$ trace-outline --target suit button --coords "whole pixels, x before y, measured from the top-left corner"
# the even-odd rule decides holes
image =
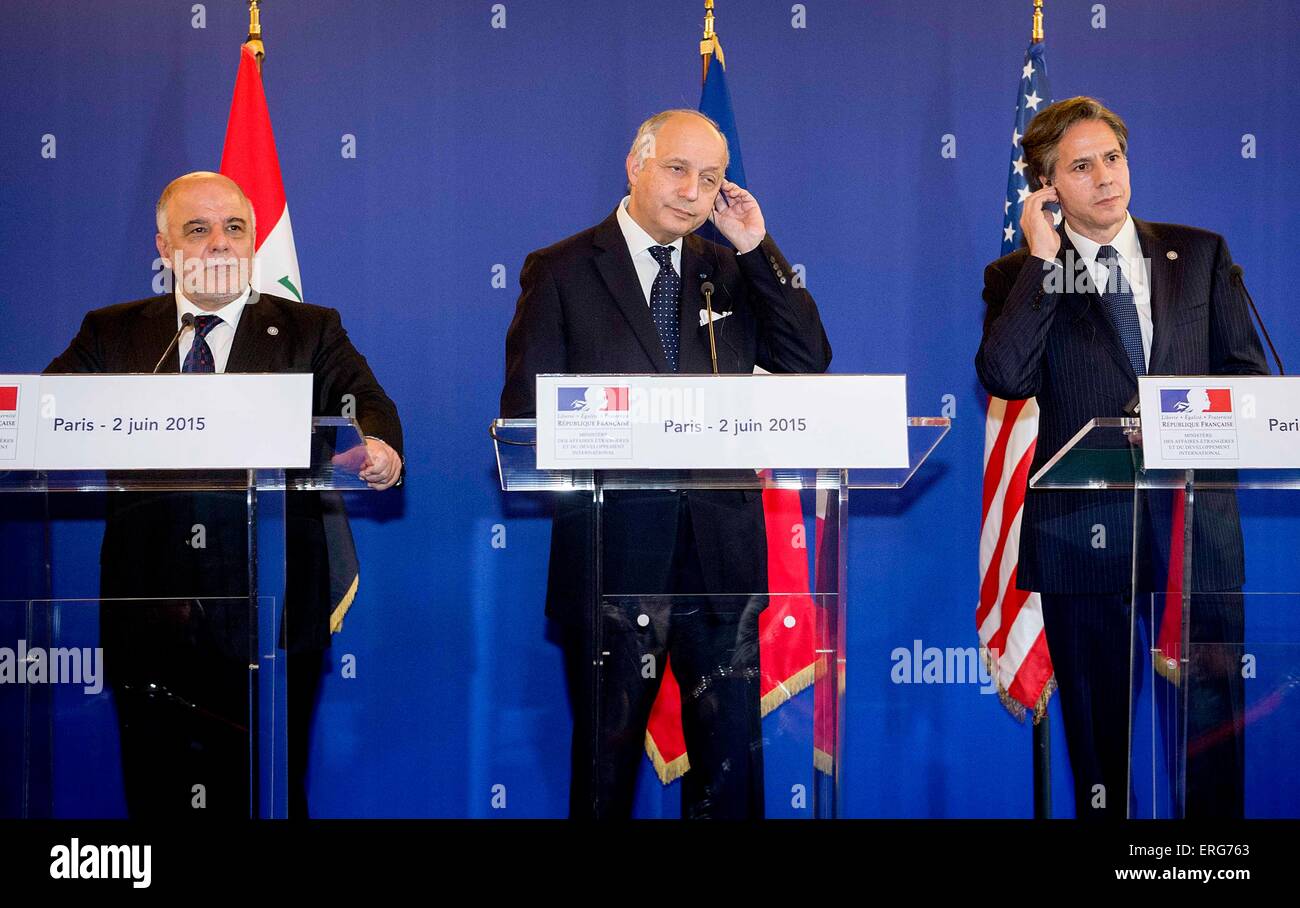
[[[780,284],[784,285],[788,282],[787,281],[785,277],[781,277],[779,281]]]

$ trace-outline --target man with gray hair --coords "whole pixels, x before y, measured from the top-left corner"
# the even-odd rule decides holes
[[[647,656],[660,668],[668,657],[681,688],[683,728],[691,767],[682,780],[683,817],[741,818],[763,816],[762,762],[756,622],[767,584],[764,518],[759,490],[609,493],[604,498],[601,626],[590,624],[592,513],[589,500],[559,500],[553,525],[547,611],[563,635],[574,719],[570,811],[576,818],[629,816],[646,726],[662,671],[643,676]],[[602,223],[528,256],[520,276],[521,292],[506,340],[506,373],[499,413],[506,418],[535,416],[535,377],[543,373],[709,373],[712,369],[702,284],[712,283],[718,372],[824,372],[832,355],[816,306],[773,241],[754,195],[726,179],[727,142],[715,123],[693,110],[668,110],[643,122],[624,162],[630,192]],[[599,691],[592,686],[592,640],[599,639],[604,652]],[[710,242],[693,233],[708,220],[734,248]],[[637,600],[633,615],[616,596],[659,594],[659,601]]]
[[[249,630],[246,613],[222,600],[246,601],[248,594],[244,493],[117,493],[109,495],[101,560],[101,599],[138,600],[101,606],[101,634],[118,714],[127,808],[136,817],[249,816],[247,675]],[[90,311],[69,347],[45,369],[50,373],[285,372],[313,374],[313,415],[339,415],[348,401],[367,439],[358,475],[377,491],[399,484],[403,473],[401,425],[397,410],[344,330],[337,311],[258,292],[249,283],[255,246],[255,211],[238,184],[219,173],[195,172],[174,179],[162,192],[156,210],[156,250],[173,277],[173,293]],[[341,621],[331,589],[340,544],[352,545],[340,501],[304,491],[286,496],[285,644],[288,651],[290,816],[305,816],[307,737],[326,647]],[[204,546],[189,545],[196,524],[207,529]],[[205,793],[200,810],[193,789],[201,784]]]

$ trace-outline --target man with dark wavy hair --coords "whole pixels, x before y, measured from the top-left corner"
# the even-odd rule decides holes
[[[1230,276],[1232,261],[1223,237],[1199,228],[1142,221],[1129,215],[1128,127],[1094,98],[1078,97],[1052,104],[1032,119],[1021,142],[1032,188],[1020,221],[1027,245],[989,265],[985,272],[986,323],[975,366],[988,393],[1007,399],[1037,397],[1041,418],[1032,475],[1092,418],[1125,416],[1141,375],[1267,374],[1261,346],[1244,303]],[[1017,586],[1041,594],[1045,629],[1061,697],[1079,817],[1124,817],[1128,809],[1130,615],[1133,495],[1118,491],[1061,492],[1030,489],[1025,497]],[[1189,758],[1184,809],[1189,816],[1241,816],[1244,773],[1242,738],[1233,732],[1241,718],[1243,695],[1239,674],[1194,666],[1188,722]],[[1195,510],[1192,641],[1241,641],[1244,558],[1235,494],[1198,490]],[[1151,495],[1141,525],[1169,527],[1170,498]],[[1160,559],[1143,558],[1138,590],[1152,591]],[[1045,205],[1058,203],[1063,217],[1059,228]],[[1138,549],[1159,543],[1160,531],[1153,531]]]

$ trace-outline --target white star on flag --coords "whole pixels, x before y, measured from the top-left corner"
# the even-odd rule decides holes
[[[1013,162],[1012,165],[1018,175],[1023,177],[1026,166],[1022,153],[1020,158]]]
[[[1027,186],[1017,188],[1018,200],[1018,204],[1023,204],[1031,193]]]
[[[1004,200],[1004,214],[1008,214],[1011,204],[1010,199]]]
[[[1013,129],[1013,147],[1019,144],[1022,136],[1019,132]]]
[[[1026,63],[1022,71],[1022,79],[1031,79],[1034,71],[1032,62],[1026,62]]]
[[[1063,220],[1063,213],[1058,210],[1052,213],[1054,226],[1059,227]]]
[[[1031,91],[1031,93],[1025,96],[1026,105],[1030,108],[1036,111],[1038,106],[1042,99],[1037,96],[1036,92]]]
[[[1004,230],[1004,241],[1010,242],[1014,240],[1015,236],[1015,227],[1009,223]]]

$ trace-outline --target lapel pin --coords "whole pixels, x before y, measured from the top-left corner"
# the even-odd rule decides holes
[[[279,331],[278,327],[274,326],[269,326],[267,329],[267,334],[271,336],[278,336]]]
[[[1178,252],[1171,250],[1166,253],[1167,258],[1171,261],[1177,260],[1178,256]]]

